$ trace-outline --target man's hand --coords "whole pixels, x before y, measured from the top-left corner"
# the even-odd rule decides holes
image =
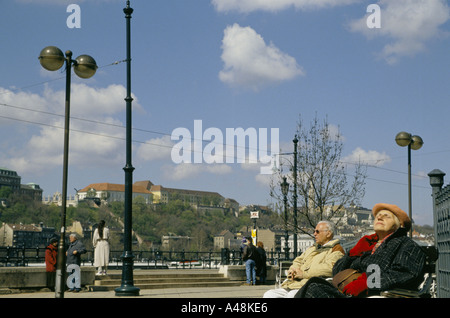
[[[297,268],[290,268],[288,272],[288,279],[295,280],[299,280],[303,278],[303,271]]]

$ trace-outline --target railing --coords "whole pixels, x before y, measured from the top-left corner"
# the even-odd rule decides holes
[[[221,265],[242,265],[242,251],[238,250],[223,249],[218,252],[210,251],[206,252],[176,251],[133,251],[135,268],[147,269],[168,268],[181,269],[196,268],[200,269],[217,268]],[[4,247],[0,247],[0,266],[44,266],[45,260],[45,252],[46,248]],[[285,252],[272,251],[266,252],[268,264],[277,265],[280,261],[291,260],[294,258],[285,258]],[[122,268],[122,257],[123,251],[111,251],[109,269]],[[94,250],[88,250],[87,253],[82,255],[82,265],[93,265],[94,261]]]
[[[444,177],[445,173],[437,169],[436,169],[428,174],[432,188],[434,222],[434,226],[436,246],[438,250],[438,254],[436,274],[437,282],[437,298],[450,298],[450,185],[443,187],[444,183]]]

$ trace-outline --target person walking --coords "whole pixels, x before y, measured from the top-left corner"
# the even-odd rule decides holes
[[[94,253],[94,266],[98,268],[97,275],[107,275],[107,267],[109,263],[110,246],[109,245],[109,229],[105,225],[105,221],[101,220],[98,225],[97,229],[95,229],[93,237],[93,245],[95,250]]]

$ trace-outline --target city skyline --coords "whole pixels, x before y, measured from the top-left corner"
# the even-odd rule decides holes
[[[204,131],[226,134],[227,129],[278,129],[281,152],[291,152],[299,118],[307,125],[317,116],[321,120],[327,118],[332,129],[339,129],[344,145],[342,161],[347,164],[351,176],[352,164],[360,160],[368,165],[365,197],[361,205],[369,209],[378,202],[395,203],[407,212],[407,150],[395,144],[395,135],[403,130],[423,137],[424,145],[420,150],[412,151],[413,217],[417,224],[432,224],[432,198],[427,174],[435,168],[447,172],[450,150],[447,140],[450,133],[447,122],[449,92],[448,60],[450,7],[446,0],[399,0],[394,3],[384,0],[316,0],[257,1],[253,0],[149,1],[129,1],[134,11],[131,19],[133,116],[133,181],[147,180],[173,188],[218,192],[241,203],[266,205],[274,201],[269,196],[271,175],[261,174],[261,162],[241,164],[236,157],[222,163],[212,160],[224,155],[203,133],[203,160],[198,163],[175,163],[171,154],[178,141],[173,132],[181,128],[194,133],[195,122],[201,120]],[[61,192],[64,106],[64,70],[49,73],[39,65],[38,54],[45,46],[54,45],[64,51],[71,50],[74,57],[89,53],[100,67],[94,76],[87,80],[72,76],[71,126],[68,189],[81,188],[92,183],[105,182],[123,184],[125,159],[125,100],[126,92],[124,0],[67,1],[63,0],[12,0],[3,4],[0,34],[4,44],[0,83],[0,117],[1,145],[0,166],[17,171],[24,183],[34,182],[40,185],[46,196]],[[373,24],[375,18],[373,8],[379,8],[380,25]],[[217,151],[210,158],[204,149]],[[249,154],[244,160],[253,162]]]

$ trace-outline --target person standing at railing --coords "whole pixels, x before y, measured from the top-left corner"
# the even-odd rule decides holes
[[[259,262],[259,254],[255,246],[253,245],[251,237],[247,237],[243,251],[243,256],[242,256],[244,263],[245,261],[246,275],[247,279],[245,284],[243,284],[249,286],[253,285],[256,285],[256,263]]]
[[[45,256],[46,271],[47,279],[47,287],[53,291],[55,287],[56,271],[57,253],[58,247],[58,241],[56,238],[52,238],[49,243],[50,244],[46,247]]]
[[[105,225],[105,221],[101,220],[97,228],[94,232],[93,239],[93,245],[95,250],[94,253],[94,266],[98,268],[98,271],[96,275],[107,275],[107,267],[109,263],[110,246],[109,245],[109,229]]]

